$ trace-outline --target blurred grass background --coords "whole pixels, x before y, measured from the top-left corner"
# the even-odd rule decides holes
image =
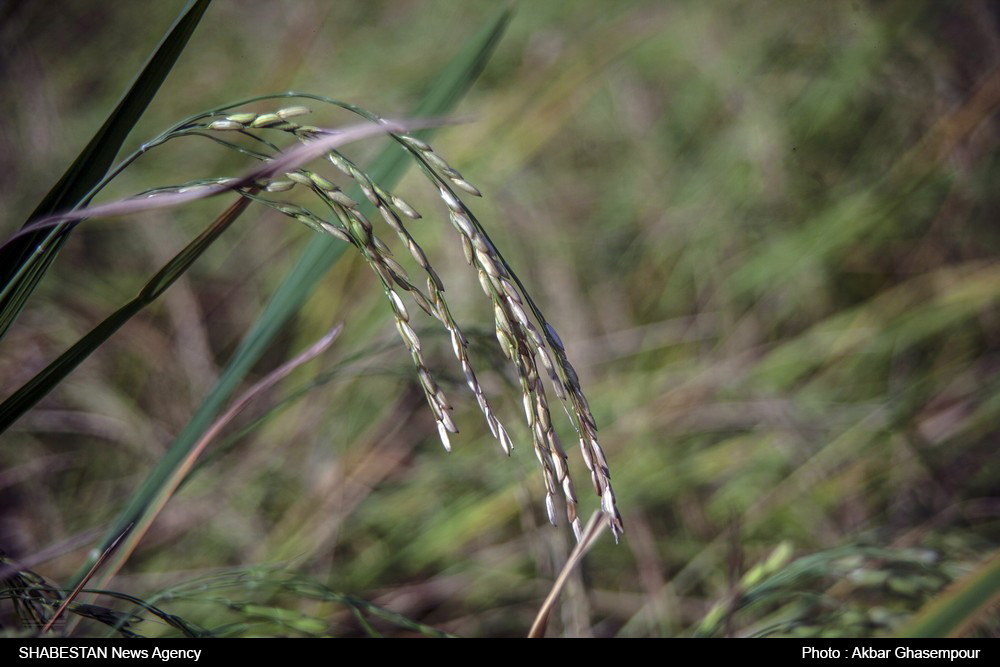
[[[628,532],[618,547],[605,535],[564,594],[549,635],[876,634],[889,631],[999,546],[1000,470],[996,454],[1000,405],[1000,235],[997,231],[1000,14],[992,2],[672,3],[568,1],[521,5],[495,56],[458,111],[475,122],[440,131],[434,147],[486,194],[473,208],[565,341],[600,427]],[[323,373],[325,382],[224,444],[168,507],[113,586],[200,625],[236,634],[349,635],[368,631],[331,592],[349,594],[443,631],[470,636],[524,635],[572,545],[569,530],[546,525],[541,484],[525,427],[514,425],[515,455],[508,461],[492,441],[442,336],[426,335],[428,354],[455,406],[460,433],[446,456],[381,293],[360,259],[343,258],[257,367],[262,376],[341,319],[348,325],[333,349],[255,405],[256,417]],[[2,437],[0,452],[0,548],[17,559],[107,524],[190,417],[250,324],[307,242],[309,231],[252,208],[158,304],[140,314]],[[185,115],[252,95],[294,89],[338,97],[389,116],[404,114],[462,41],[496,14],[496,2],[392,1],[378,2],[215,3],[128,144],[129,150]],[[11,235],[92,135],[183,3],[98,3],[70,0],[54,11],[41,3],[0,3],[2,233]],[[142,286],[147,277],[222,210],[217,201],[129,220],[89,221],[76,232],[2,344],[0,388],[6,397]],[[433,196],[412,174],[397,189],[427,217],[413,231],[429,251],[484,369],[498,356],[487,307]],[[119,179],[110,195],[240,171],[242,162],[193,141],[145,157]],[[481,379],[511,425],[521,410],[511,378],[498,371]],[[33,568],[54,581],[67,581],[84,556],[81,547]],[[388,635],[419,631],[376,617],[371,625]],[[151,618],[134,629],[149,636],[175,631]],[[975,632],[997,634],[996,618],[983,618]],[[579,487],[585,514],[599,504]],[[584,465],[571,453],[574,474],[585,481]],[[354,150],[362,161],[378,142]]]

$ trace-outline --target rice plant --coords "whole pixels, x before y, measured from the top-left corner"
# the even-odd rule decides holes
[[[37,216],[118,202],[164,208],[62,225],[50,263],[26,271],[1,301],[24,302],[0,321],[0,401],[35,383],[0,412],[0,547],[17,566],[4,575],[17,598],[0,601],[7,633],[36,633],[79,587],[49,631],[81,634],[329,636],[995,636],[997,527],[997,254],[996,9],[989,3],[764,3],[562,2],[520,4],[512,18],[495,19],[495,2],[218,3],[177,23],[189,46],[150,61],[166,78],[147,78],[117,117],[133,120],[107,133],[126,157],[170,128],[189,133],[148,149],[87,202],[83,200],[118,158],[92,162],[97,177],[78,196]],[[0,21],[2,95],[3,240],[14,235],[116,105],[117,95],[183,3],[153,3],[141,10],[69,0],[45,15],[25,2]],[[336,129],[376,120],[378,134],[307,163],[234,182]],[[598,507],[621,511],[628,531],[615,545],[612,529],[592,540],[586,518]],[[291,89],[316,96],[262,97]],[[0,272],[22,265],[4,253]]]
[[[188,117],[147,142],[106,173],[73,210],[59,211],[59,204],[43,203],[22,230],[0,248],[11,261],[2,297],[5,329],[12,323],[68,232],[84,220],[139,213],[233,192],[243,198],[151,281],[143,293],[11,395],[0,407],[4,430],[40,400],[139,309],[153,302],[252,202],[268,207],[320,234],[352,247],[371,269],[384,294],[404,347],[409,354],[444,450],[451,452],[451,435],[459,431],[451,414],[453,409],[426,360],[409,312],[414,306],[442,325],[463,375],[493,437],[509,457],[514,441],[490,404],[473,368],[468,339],[452,314],[441,279],[404,220],[420,220],[421,214],[338,149],[343,145],[376,133],[387,133],[416,164],[439,195],[462,244],[465,256],[492,307],[496,337],[519,383],[527,428],[543,474],[545,514],[557,526],[557,501],[565,507],[566,520],[579,541],[583,535],[566,453],[553,425],[542,370],[569,418],[592,482],[616,541],[623,531],[606,458],[597,440],[597,425],[562,341],[459,193],[480,197],[482,193],[413,131],[442,121],[390,121],[355,105],[304,92],[256,97]],[[89,201],[139,158],[155,154],[160,147],[182,138],[202,138],[262,164],[237,177],[216,177],[147,189],[128,198],[93,206]],[[38,577],[27,570],[12,569],[8,593],[18,610],[27,609],[45,634],[68,608],[78,615],[94,606],[75,602],[84,585],[124,541],[126,552],[103,577],[106,581],[119,569],[184,476],[174,475],[172,484],[164,485],[156,511],[148,512],[140,530],[133,521],[108,544],[65,601],[53,587],[25,585],[24,576]],[[345,129],[327,129],[299,122],[313,110],[299,103],[266,112],[246,111],[247,106],[279,99],[331,105],[349,111],[369,123]],[[313,164],[318,157],[327,162],[377,211],[386,229],[373,225],[356,200]],[[392,231],[422,276],[414,282],[383,237]],[[185,29],[182,42],[204,7],[195,6],[180,23]],[[129,636],[132,621],[112,615],[113,628]],[[329,335],[323,344],[288,367],[289,371],[315,356],[333,340]],[[291,190],[306,190],[313,198],[304,205],[288,199]],[[203,438],[187,461],[197,458],[208,442]],[[282,139],[300,143],[298,149],[282,149]],[[94,144],[100,150],[111,142],[99,135]],[[144,610],[168,618],[144,603]],[[30,599],[40,594],[41,607]],[[64,180],[73,182],[72,169]]]

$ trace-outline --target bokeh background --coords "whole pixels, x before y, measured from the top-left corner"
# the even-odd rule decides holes
[[[606,533],[573,576],[549,625],[550,636],[645,636],[782,634],[866,636],[889,632],[1000,544],[1000,256],[997,210],[1000,13],[992,2],[689,2],[565,0],[521,4],[487,69],[457,110],[471,122],[438,131],[433,146],[486,195],[472,207],[564,340],[600,426],[627,532],[618,546]],[[523,636],[573,544],[569,529],[546,524],[542,488],[513,377],[501,364],[489,310],[432,189],[412,173],[396,189],[426,215],[412,228],[444,280],[455,314],[468,331],[484,384],[516,440],[514,457],[504,458],[464,387],[446,336],[421,322],[428,358],[453,402],[460,431],[446,455],[381,291],[364,263],[349,253],[334,266],[248,379],[260,378],[342,320],[347,327],[330,351],[257,400],[215,446],[111,586],[224,635],[413,634],[421,629],[368,612],[363,623],[336,594],[353,596],[430,627],[466,636]],[[250,210],[160,302],[142,312],[0,439],[0,549],[19,559],[105,528],[197,408],[237,345],[309,240],[310,232],[259,206]],[[186,115],[253,95],[299,89],[347,100],[388,116],[404,116],[465,40],[494,18],[502,5],[487,1],[219,2],[213,4],[127,146],[128,151]],[[97,130],[183,2],[0,2],[0,233],[11,235]],[[89,220],[77,230],[1,346],[0,393],[8,395],[126,300],[225,206],[213,201],[123,220]],[[242,170],[247,164],[204,142],[191,141],[148,154],[118,179],[105,197]],[[32,568],[54,582],[68,581],[87,551],[78,544]],[[151,616],[133,629],[152,636],[177,632]],[[351,150],[362,163],[383,145],[377,140]],[[585,517],[600,504],[578,483]],[[995,635],[997,618],[986,616],[972,631]],[[580,481],[588,476],[574,449],[570,466]],[[317,109],[316,125],[345,118]]]

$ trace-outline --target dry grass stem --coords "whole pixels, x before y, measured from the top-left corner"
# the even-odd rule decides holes
[[[334,343],[343,329],[343,323],[338,323],[321,338],[295,357],[286,362],[257,382],[236,399],[224,413],[218,417],[206,431],[170,478],[154,502],[153,507],[140,524],[124,534],[125,539],[120,553],[101,576],[101,587],[104,587],[132,555],[152,524],[191,471],[199,458],[209,445],[236,416],[257,396],[279,382],[299,367],[320,355]]]
[[[584,528],[576,546],[570,554],[545,600],[539,610],[528,634],[528,638],[539,638],[543,637],[548,624],[548,619],[562,590],[565,586],[570,575],[593,545],[598,537],[607,525],[613,525],[612,521],[602,522],[602,512],[598,511],[593,514]]]

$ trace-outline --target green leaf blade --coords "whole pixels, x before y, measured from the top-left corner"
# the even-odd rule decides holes
[[[192,35],[211,0],[192,0],[180,14],[145,64],[125,95],[102,126],[67,171],[35,209],[24,225],[50,214],[75,208],[91,197],[107,173],[126,138],[153,99]],[[24,236],[0,250],[0,339],[4,336],[55,257],[74,225],[66,224],[50,230],[42,230]]]
[[[345,246],[333,239],[317,236],[311,240],[295,267],[278,289],[235,353],[216,385],[158,463],[115,520],[102,542],[110,544],[125,526],[140,520],[172,473],[199,439],[283,326],[301,307],[326,271],[342,256]],[[511,9],[504,9],[498,16],[468,41],[466,45],[441,73],[413,112],[413,116],[436,116],[449,112],[477,78],[492,54],[512,16]],[[405,153],[394,146],[389,146],[376,158],[369,172],[375,180],[389,188],[402,175],[408,165]],[[77,582],[93,564],[88,561],[77,575]]]

